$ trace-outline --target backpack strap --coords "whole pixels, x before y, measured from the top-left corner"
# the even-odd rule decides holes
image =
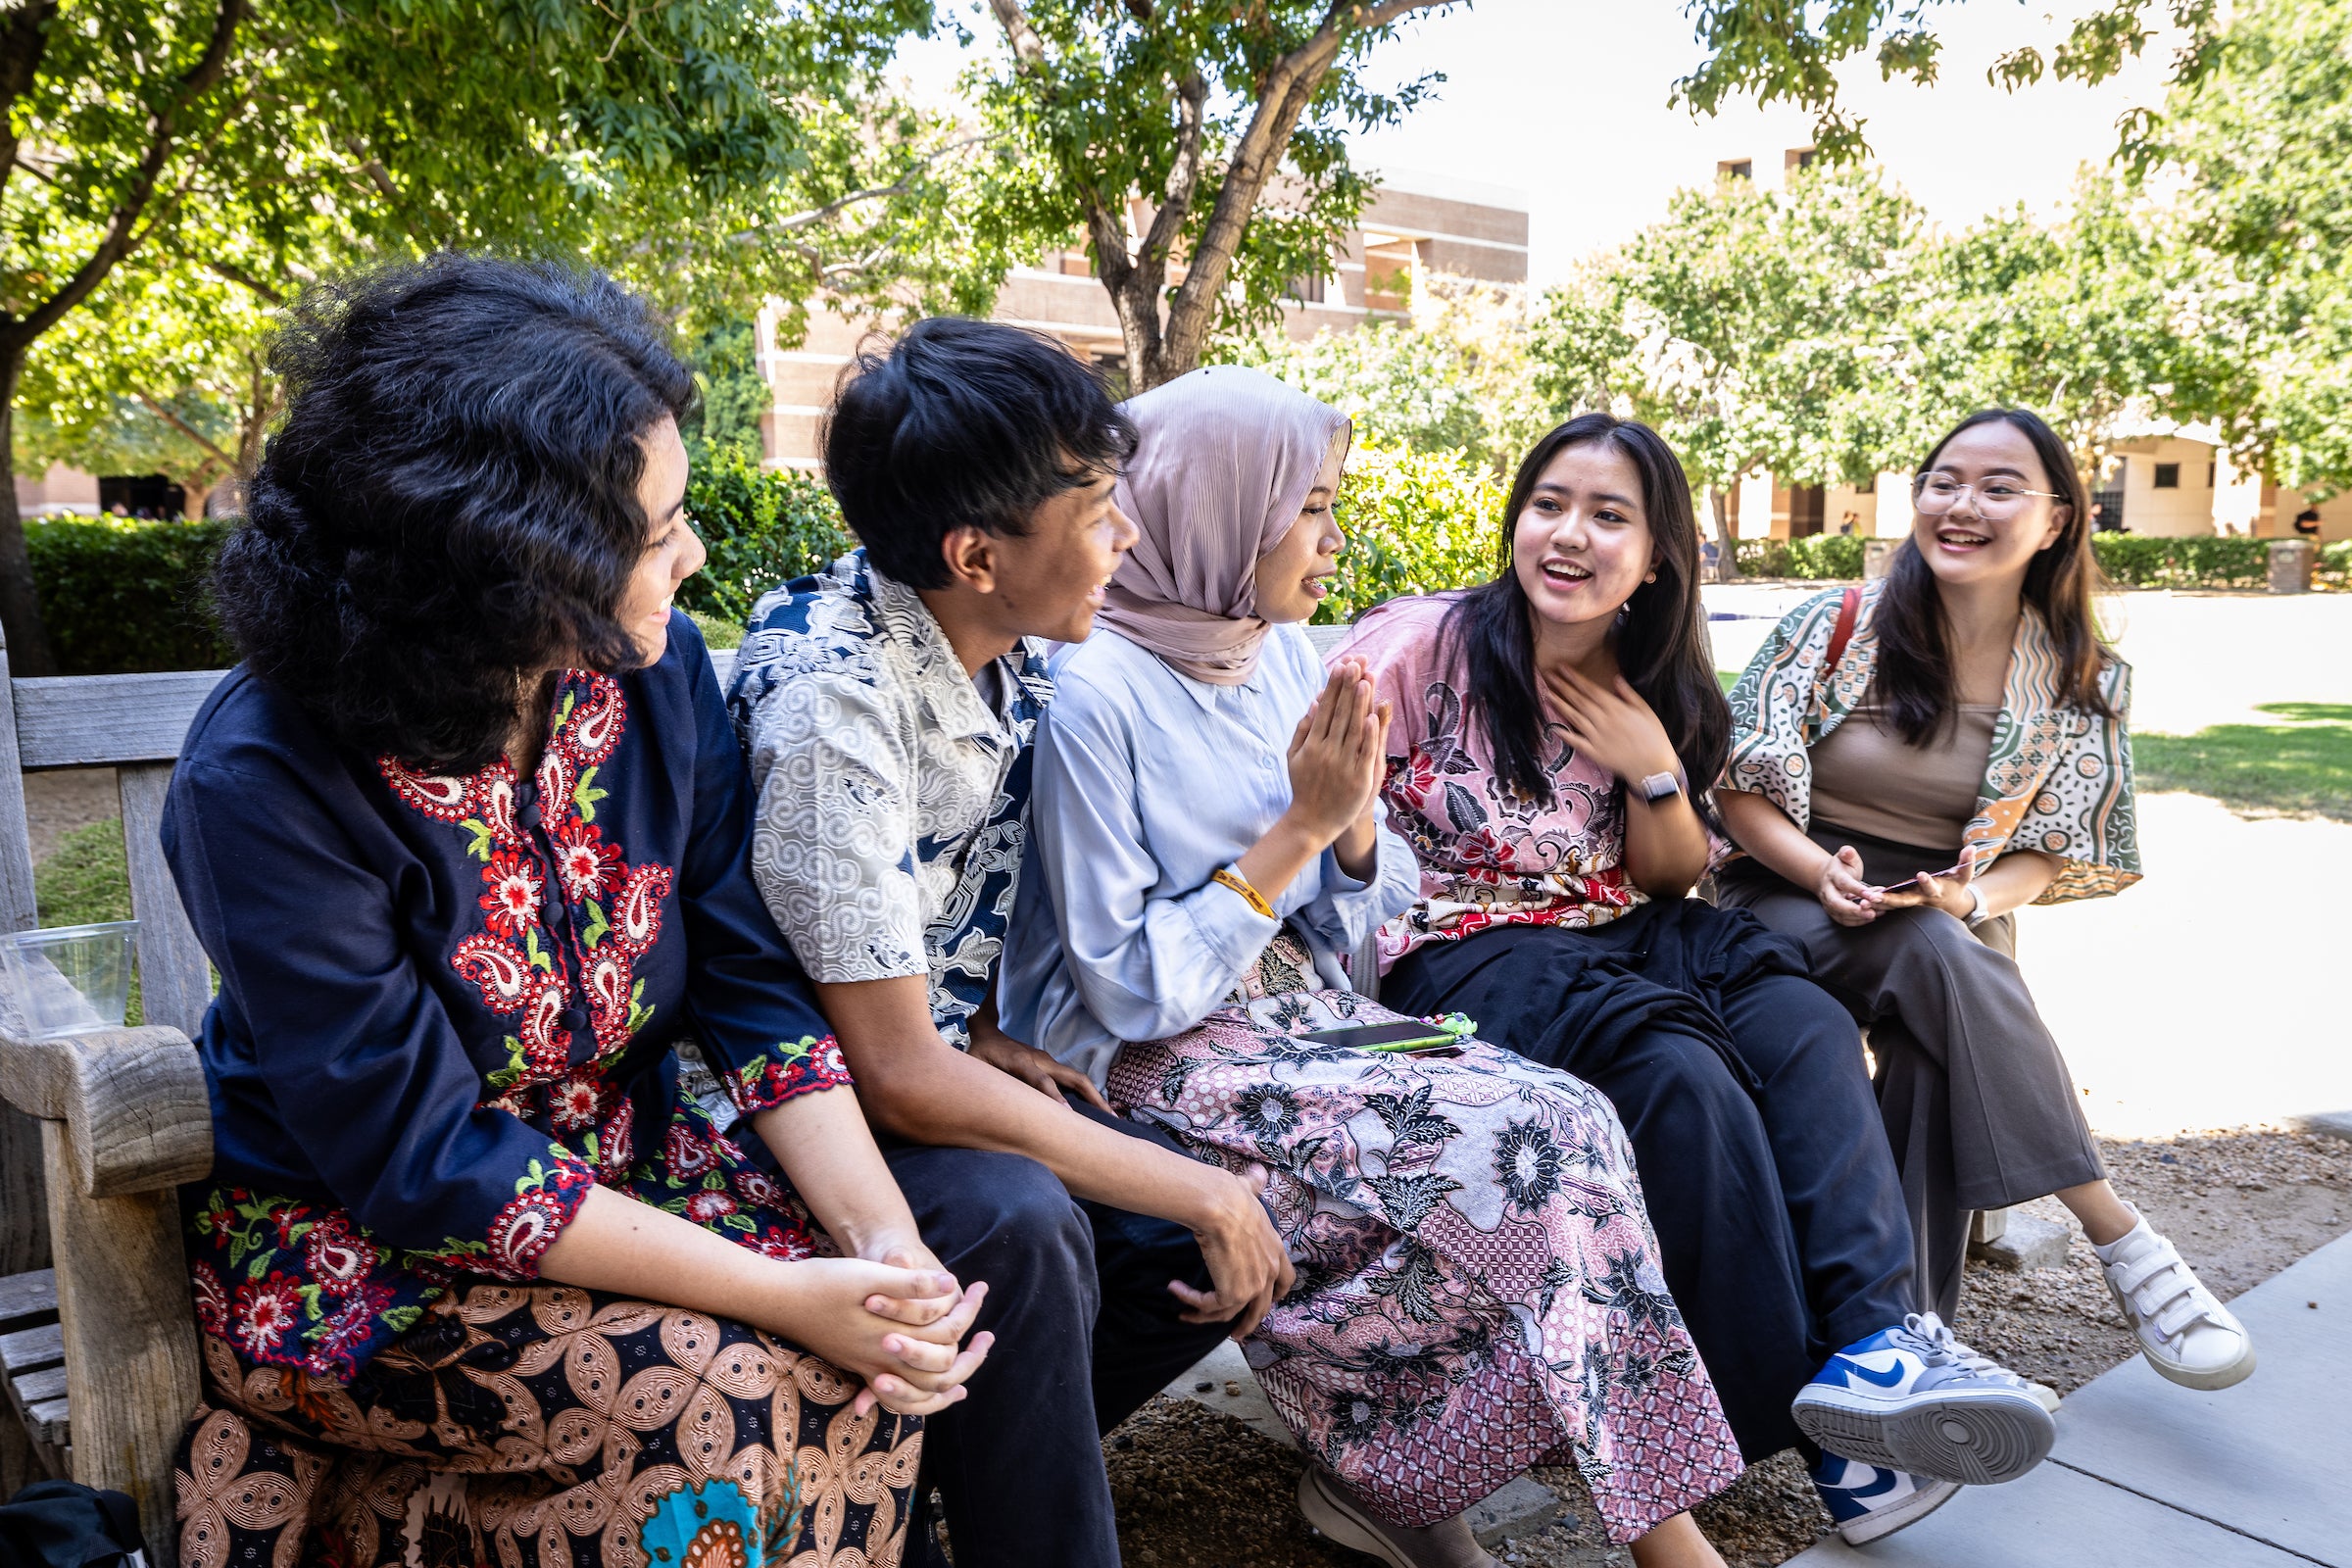
[[[1836,667],[1845,652],[1856,624],[1862,594],[1860,587],[1849,586],[1843,592],[1839,613],[1835,623],[1824,667],[1825,680]]]

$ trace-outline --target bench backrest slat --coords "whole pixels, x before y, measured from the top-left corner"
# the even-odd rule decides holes
[[[177,758],[190,721],[225,671],[209,670],[15,680],[15,736],[23,767],[31,770],[170,761]]]

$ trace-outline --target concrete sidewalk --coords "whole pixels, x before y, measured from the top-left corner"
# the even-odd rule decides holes
[[[2136,1358],[2101,1376],[2068,1398],[2058,1418],[2059,1438],[2050,1459],[2027,1478],[2004,1487],[1970,1489],[1922,1523],[1863,1549],[1828,1540],[1792,1560],[1809,1568],[2187,1568],[2352,1567],[2352,1236],[2325,1247],[2230,1303],[2254,1336],[2262,1364],[2252,1378],[2232,1390],[2205,1395],[2165,1383]]]

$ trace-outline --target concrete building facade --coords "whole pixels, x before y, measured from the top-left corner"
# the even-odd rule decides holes
[[[1529,228],[1526,197],[1519,191],[1409,171],[1389,171],[1357,227],[1345,234],[1325,272],[1297,279],[1283,307],[1283,330],[1301,341],[1323,330],[1349,331],[1375,318],[1404,319],[1418,281],[1437,272],[1522,288],[1528,279]],[[775,400],[762,424],[767,463],[809,469],[817,466],[819,425],[841,372],[877,322],[811,310],[805,341],[790,349],[776,345],[777,310],[769,308],[759,318],[760,364]],[[1123,339],[1110,299],[1094,275],[1085,249],[1073,245],[1012,270],[998,293],[993,318],[1048,332],[1106,368],[1124,364]],[[1184,274],[1172,268],[1172,284]]]

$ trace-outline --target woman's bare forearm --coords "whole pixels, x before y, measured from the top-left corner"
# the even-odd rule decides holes
[[[1974,882],[1982,891],[1988,915],[1998,916],[2033,903],[2054,882],[2062,869],[2061,860],[2035,851],[2011,851],[2004,853],[1991,868]]]
[[[1734,842],[1756,860],[1801,889],[1817,888],[1831,856],[1798,827],[1779,806],[1760,794],[1717,789],[1714,803]]]
[[[816,1222],[848,1254],[877,1259],[888,1247],[903,1242],[919,1245],[919,1234],[908,1206],[879,1150],[855,1092],[845,1088],[805,1095],[754,1114],[749,1122],[775,1157]]]
[[[1628,794],[1626,872],[1638,887],[1654,898],[1680,898],[1687,894],[1705,871],[1709,852],[1704,828],[1694,804],[1683,793],[1654,805]]]
[[[791,1264],[754,1252],[683,1217],[658,1209],[625,1193],[600,1186],[590,1190],[569,1222],[540,1259],[540,1277],[553,1282],[735,1319],[787,1335],[792,1302]]]

